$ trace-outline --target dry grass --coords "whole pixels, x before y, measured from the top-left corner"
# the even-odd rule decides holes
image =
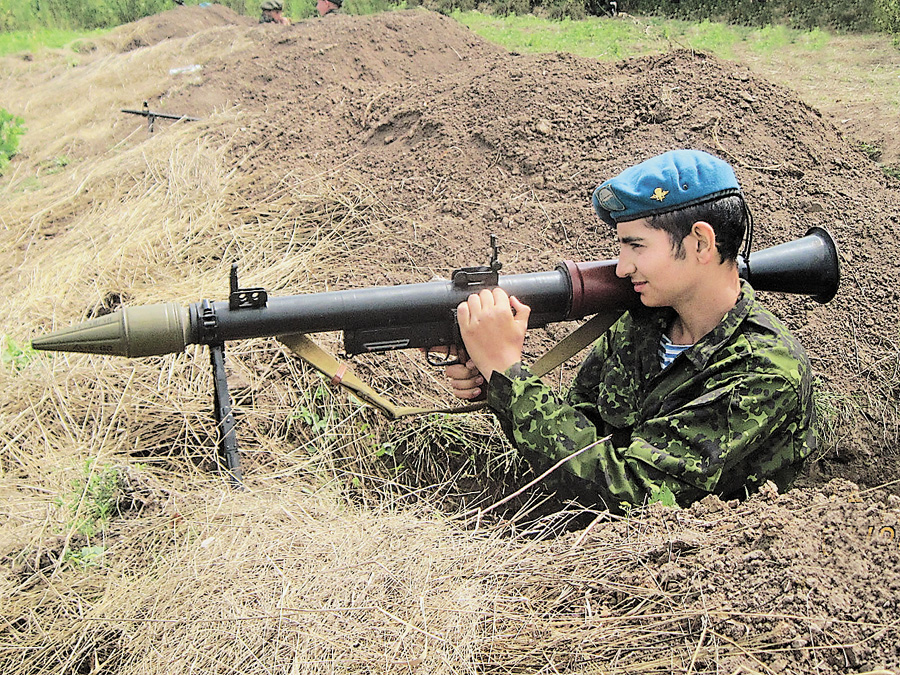
[[[678,520],[661,508],[610,523],[608,515],[564,511],[536,519],[533,503],[489,520],[462,518],[443,501],[471,489],[473,502],[487,498],[468,483],[475,475],[502,480],[516,462],[506,453],[471,464],[472,448],[497,446],[496,429],[484,420],[435,418],[391,427],[331,390],[273,341],[258,340],[228,346],[241,449],[248,471],[247,489],[235,492],[216,473],[209,370],[205,351],[135,361],[80,355],[40,355],[0,370],[0,669],[4,673],[423,673],[654,673],[773,672],[766,664],[785,648],[782,636],[766,633],[731,636],[728,625],[739,611],[706,604],[689,577],[670,586],[655,569],[684,551],[713,550],[729,537],[738,538],[752,518],[748,510],[711,518],[700,535],[701,520]],[[319,290],[325,266],[333,279],[381,241],[392,214],[358,184],[339,189],[312,178],[288,176],[262,200],[246,201],[252,180],[249,157],[239,155],[230,141],[246,119],[239,110],[224,110],[201,123],[175,125],[151,138],[123,137],[117,145],[32,185],[22,178],[66,146],[101,103],[74,92],[70,101],[50,102],[51,84],[32,80],[47,107],[45,121],[35,104],[21,173],[4,182],[0,252],[1,315],[5,333],[22,345],[34,333],[71,323],[123,299],[134,304],[224,296],[229,261],[240,260],[242,278],[279,294]],[[118,91],[102,78],[140,77],[148,65],[136,57],[99,57],[83,69],[52,71],[77,90]],[[439,391],[432,374],[411,358],[396,356],[381,363],[392,373]],[[564,534],[572,519],[596,516],[586,530]],[[57,112],[71,104],[71,119]]]

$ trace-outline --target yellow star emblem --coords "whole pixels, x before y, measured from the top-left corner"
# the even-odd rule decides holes
[[[653,199],[662,202],[666,197],[670,191],[664,190],[658,186],[651,197]]]

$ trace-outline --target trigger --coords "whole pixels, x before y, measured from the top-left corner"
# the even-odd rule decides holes
[[[429,350],[426,353],[426,359],[429,364],[436,367],[446,367],[459,364],[460,362],[457,357],[449,353],[445,355],[438,353],[434,353]]]

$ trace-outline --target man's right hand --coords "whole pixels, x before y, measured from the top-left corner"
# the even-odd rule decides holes
[[[477,400],[485,398],[482,394],[486,391],[484,378],[479,371],[472,360],[468,358],[465,350],[461,350],[459,357],[460,363],[445,368],[445,375],[449,378],[453,393],[456,397],[467,400]]]
[[[446,367],[444,372],[449,380],[455,396],[465,400],[478,400],[483,399],[486,390],[484,378],[466,352],[464,348],[452,347],[439,347],[429,350],[436,353],[448,353],[457,357],[459,363]]]

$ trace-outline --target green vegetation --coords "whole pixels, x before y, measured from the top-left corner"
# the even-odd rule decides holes
[[[746,0],[628,0],[628,11],[638,14],[653,14],[688,20],[700,21],[705,19],[754,26],[781,24],[800,29],[822,28],[865,32],[878,30],[888,16],[897,15],[897,0],[819,0],[812,2],[805,0],[767,0],[763,2],[750,2]]]
[[[88,31],[80,30],[38,27],[26,30],[15,30],[10,32],[0,33],[0,55],[27,52],[35,53],[42,48],[57,49],[67,47],[77,52],[84,51],[90,43],[89,38],[101,35],[110,29],[99,29]]]
[[[70,159],[65,156],[60,156],[40,162],[40,166],[43,173],[51,175],[59,172],[65,169],[70,163]]]
[[[19,138],[25,133],[24,120],[11,114],[6,110],[0,107],[0,175],[2,175],[10,160],[18,152]]]
[[[64,559],[65,561],[81,567],[93,567],[101,564],[106,551],[106,547],[101,545],[95,546],[87,546],[81,547],[77,550],[67,550]]]
[[[760,54],[774,54],[787,47],[815,53],[828,45],[830,37],[827,32],[817,29],[805,31],[779,26],[755,28],[717,23],[705,20],[698,23],[649,17],[638,22],[614,21],[603,18],[589,18],[579,21],[567,20],[553,21],[532,16],[491,16],[476,12],[453,12],[453,18],[489,40],[514,51],[548,53],[560,51],[598,59],[616,60],[642,55],[672,46],[710,52],[722,58],[735,58],[737,49]]]
[[[171,0],[43,0],[36,2],[29,0],[4,0],[0,14],[0,32],[30,30],[41,28],[74,29],[87,29],[108,28],[135,20],[173,7]]]
[[[0,337],[0,361],[4,366],[18,371],[26,367],[37,355],[36,351],[29,344],[21,348],[14,340],[4,335]]]
[[[665,506],[677,508],[678,505],[674,495],[671,490],[666,484],[661,486],[653,486],[649,504],[660,503]]]
[[[0,0],[0,53],[28,50],[33,51],[35,44],[61,47],[77,36],[73,31],[107,29],[167,10],[173,9],[176,5],[172,0],[42,0],[38,3],[31,0]],[[387,0],[350,0],[342,11],[351,14],[366,14],[406,7],[406,3]],[[315,0],[284,0],[284,14],[295,19],[316,16]],[[223,5],[242,15],[257,16],[260,12],[260,0],[218,0],[217,4]],[[202,0],[186,0],[185,5],[199,5]],[[18,43],[17,47],[6,47],[9,42]]]
[[[896,35],[900,34],[900,0],[821,0],[813,4],[805,0],[768,0],[764,2],[748,2],[744,0],[628,0],[624,9],[634,15],[707,23],[711,25],[726,24],[761,27],[782,26],[801,30],[822,29],[864,32],[882,31]],[[4,0],[0,6],[0,33],[13,34],[16,40],[27,40],[27,31],[54,29],[64,32],[73,30],[109,28],[173,8],[171,0]],[[600,0],[494,0],[488,3],[478,3],[473,0],[348,0],[343,9],[344,13],[363,14],[420,6],[446,14],[474,11],[477,7],[494,16],[520,16],[533,15],[550,19],[583,19],[587,17],[606,17],[606,3]],[[315,0],[284,0],[284,14],[296,20],[315,15]],[[220,4],[244,15],[254,16],[259,13],[260,0],[218,0]],[[200,0],[186,0],[188,5],[199,4]],[[0,53],[5,53],[0,40]]]
[[[110,465],[103,466],[92,460],[88,460],[84,463],[82,477],[72,482],[73,491],[59,500],[59,504],[67,509],[71,518],[68,528],[87,537],[92,537],[105,529],[109,521],[116,511],[121,483],[120,469]]]
[[[335,421],[335,402],[333,396],[325,384],[319,384],[314,390],[301,392],[303,400],[294,412],[290,414],[289,419],[299,421],[315,436],[326,434]]]

